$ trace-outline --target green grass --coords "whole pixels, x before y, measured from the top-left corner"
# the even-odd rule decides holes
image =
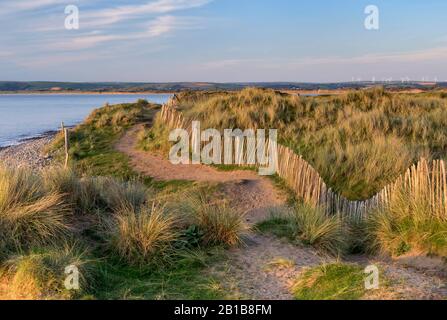
[[[293,227],[292,227],[289,219],[284,217],[272,216],[266,220],[261,222],[256,225],[256,229],[260,232],[265,234],[270,233],[280,238],[285,238],[291,241],[295,240]]]
[[[218,171],[227,172],[235,171],[240,170],[257,172],[258,169],[256,167],[252,166],[247,166],[229,165],[222,164],[218,165],[214,164],[212,165],[210,165],[218,170]]]
[[[278,174],[274,174],[274,175],[267,176],[272,182],[276,189],[280,190],[286,197],[287,201],[286,199],[287,204],[291,206],[299,202],[295,193],[286,183]]]
[[[100,269],[100,273],[98,289],[93,295],[99,299],[128,299],[137,300],[150,299],[163,300],[167,299],[171,300],[214,300],[227,299],[229,295],[220,285],[221,280],[212,275],[208,275],[203,272],[207,267],[221,262],[224,257],[224,253],[221,249],[217,248],[212,250],[198,250],[186,254],[178,259],[175,264],[162,270],[155,271],[141,270],[143,269],[107,262],[103,263]]]
[[[328,216],[320,209],[313,208],[303,204],[297,204],[290,208],[279,208],[272,211],[270,218],[260,223],[256,226],[259,231],[265,233],[271,233],[279,237],[288,239],[299,244],[312,246],[322,252],[337,256],[345,253],[348,246],[348,238],[345,233],[345,227],[343,221],[337,216]]]
[[[444,218],[437,215],[433,210],[428,196],[422,196],[415,198],[405,190],[399,190],[391,200],[388,206],[372,213],[366,222],[366,241],[372,250],[387,254],[395,257],[407,254],[432,255],[447,258],[447,222]]]
[[[135,124],[142,122],[147,122],[151,120],[159,106],[150,104],[143,100],[133,104],[108,105],[96,110],[80,125],[70,132],[70,149],[69,151],[73,165],[86,174],[93,176],[112,176],[127,179],[135,178],[137,175],[130,166],[128,157],[114,149],[114,145],[126,130]],[[56,152],[62,160],[63,137],[60,134],[55,140],[51,149]]]
[[[177,193],[188,189],[194,187],[195,183],[197,182],[186,180],[179,180],[157,181],[150,178],[145,178],[144,181],[147,186],[150,186],[156,189],[161,191],[165,191],[167,193]]]
[[[334,264],[324,265],[306,270],[297,280],[293,287],[293,291],[295,299],[300,300],[356,300],[362,298],[366,292],[364,286],[364,278],[365,276],[361,267],[354,265],[338,263]]]
[[[163,124],[157,115],[153,124],[150,128],[147,128],[139,133],[137,146],[142,150],[161,154],[167,156],[169,155],[169,152],[173,144],[169,140],[169,129]]]

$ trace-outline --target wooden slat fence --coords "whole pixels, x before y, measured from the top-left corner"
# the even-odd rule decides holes
[[[337,214],[357,219],[362,219],[372,210],[388,204],[392,198],[398,196],[403,187],[414,198],[429,200],[434,214],[439,218],[447,220],[447,178],[444,160],[429,161],[422,159],[410,168],[394,182],[386,186],[377,194],[369,199],[361,201],[351,201],[329,188],[315,169],[301,157],[285,146],[278,145],[278,164],[277,173],[295,193],[297,197],[310,205],[324,208],[328,214]],[[176,108],[176,101],[173,99],[163,106],[159,116],[170,129],[181,128],[191,132],[191,121],[186,120]]]

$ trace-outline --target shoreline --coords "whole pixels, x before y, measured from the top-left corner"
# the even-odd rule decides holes
[[[29,167],[35,170],[39,170],[42,169],[50,164],[52,160],[51,156],[45,153],[46,148],[53,140],[57,133],[58,132],[48,132],[43,136],[24,139],[20,144],[0,147],[0,165],[8,167]]]
[[[153,91],[131,92],[126,92],[116,91],[106,92],[84,91],[0,91],[0,95],[68,95],[66,94],[75,95],[149,95],[176,94],[172,91]]]
[[[45,91],[32,91],[23,90],[19,91],[0,91],[0,96],[15,95],[136,95],[134,96],[143,95],[173,95],[183,91],[173,91],[153,90],[137,92],[131,91],[79,91],[61,90],[53,91],[49,90]],[[353,89],[321,89],[317,90],[297,89],[274,89],[274,90],[285,93],[290,94],[313,95],[338,95],[345,94]],[[414,94],[427,92],[426,89],[417,88],[413,89],[404,88],[402,89],[389,90],[393,93],[409,93]],[[447,90],[440,89],[441,92],[446,92]],[[209,91],[207,89],[203,92]],[[227,91],[233,91],[232,89]]]
[[[0,146],[0,151],[12,147],[16,147],[26,143],[28,143],[36,140],[43,139],[50,137],[54,137],[59,131],[55,130],[49,130],[51,131],[46,131],[42,133],[34,135],[34,136],[25,137],[20,139],[15,143],[7,145]],[[71,127],[67,126],[68,129],[73,128]]]

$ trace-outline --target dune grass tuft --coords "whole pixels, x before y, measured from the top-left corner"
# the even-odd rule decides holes
[[[197,226],[202,235],[202,242],[206,245],[214,245],[235,246],[243,242],[244,237],[250,229],[245,220],[244,214],[230,207],[223,201],[217,201],[203,193],[200,192],[196,194],[188,194],[183,197],[177,208],[189,221],[191,225]]]
[[[123,207],[110,218],[106,222],[106,227],[104,234],[108,248],[127,264],[141,267],[159,265],[167,261],[173,252],[173,244],[177,237],[177,232],[176,228],[177,222],[175,216],[169,213],[161,206],[154,204],[151,206],[145,206],[138,209],[130,207]]]
[[[285,237],[293,241],[297,241],[302,244],[312,246],[322,251],[335,256],[342,254],[346,251],[347,245],[347,239],[345,233],[345,226],[342,220],[337,216],[329,216],[321,209],[308,206],[300,203],[290,208],[278,208],[273,211],[270,218],[265,221],[260,223],[257,227],[262,232],[271,232],[276,235],[281,237]]]
[[[6,262],[2,275],[3,280],[9,283],[7,292],[0,292],[0,297],[8,299],[67,299],[80,298],[89,292],[95,286],[95,261],[89,258],[89,252],[77,243],[70,243],[66,242],[59,246],[45,247],[34,249],[26,253],[15,255]],[[72,272],[75,267],[78,272],[78,289],[64,286],[68,274],[65,270]],[[70,281],[69,285],[75,285],[75,282]]]
[[[296,237],[304,244],[310,245],[334,255],[344,252],[346,248],[346,242],[344,233],[343,222],[338,216],[330,216],[325,213],[323,209],[310,207],[306,205],[300,205],[295,207],[291,215],[292,225],[294,227]]]
[[[135,180],[123,181],[108,177],[100,177],[96,179],[95,183],[98,193],[105,204],[111,211],[120,210],[124,207],[137,209],[149,200],[149,192],[147,187],[141,183]]]
[[[71,213],[71,208],[67,203],[63,194],[50,190],[46,190],[41,177],[26,169],[12,169],[0,168],[0,242],[5,250],[13,250],[29,248],[34,245],[42,245],[59,238],[65,234],[68,230],[67,218]]]
[[[447,257],[447,221],[442,217],[438,216],[432,207],[429,197],[416,197],[403,188],[395,193],[388,206],[372,213],[367,221],[368,233],[371,247],[377,251],[394,256],[398,256],[408,254],[437,255],[443,257]]]
[[[365,293],[364,280],[364,276],[362,268],[358,266],[348,264],[337,263],[333,264],[327,264],[305,270],[293,286],[293,292],[296,300],[356,300],[361,298]]]

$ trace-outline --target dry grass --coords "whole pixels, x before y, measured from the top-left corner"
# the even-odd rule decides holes
[[[26,169],[8,169],[2,168],[0,171],[0,242],[5,250],[14,250],[27,248],[37,244],[42,245],[59,238],[68,231],[67,216],[71,214],[71,208],[64,199],[64,195],[50,190],[46,190],[41,177]]]
[[[329,254],[333,256],[338,256],[346,252],[349,238],[346,235],[346,225],[338,216],[328,215],[323,210],[314,208],[303,204],[296,204],[293,208],[275,208],[271,213],[271,217],[265,221],[256,226],[262,232],[272,233],[279,237],[283,237],[298,243],[312,246],[321,252]]]
[[[344,226],[342,220],[337,216],[331,216],[326,214],[322,209],[314,208],[304,205],[299,205],[294,208],[291,214],[292,224],[295,230],[296,237],[303,243],[310,245],[334,255],[342,254],[346,248],[346,239],[344,231]]]
[[[130,265],[145,266],[151,266],[166,262],[173,251],[173,243],[177,237],[176,224],[177,226],[177,220],[175,216],[169,213],[161,206],[154,204],[151,206],[143,207],[137,211],[135,208],[124,208],[120,211],[115,213],[106,223],[106,228],[104,235],[109,249],[117,255],[121,259]]]
[[[281,94],[273,91],[249,88],[238,92],[208,94],[188,93],[180,94],[177,108],[183,112],[187,121],[196,120],[201,121],[202,128],[242,128],[278,128],[280,142],[302,156],[318,171],[325,181],[332,189],[350,199],[365,199],[372,196],[394,180],[422,156],[430,158],[439,158],[447,147],[447,100],[437,95],[414,95],[389,93],[380,88],[360,91],[353,91],[343,95],[326,97],[303,97]]]
[[[290,269],[295,267],[296,263],[293,261],[288,259],[282,258],[275,258],[267,263],[264,269],[264,270],[269,271],[279,269]]]
[[[51,192],[55,192],[65,194],[71,194],[76,195],[79,190],[79,180],[77,175],[72,168],[66,168],[59,166],[55,166],[44,169],[42,173],[43,182],[46,189]]]
[[[190,120],[200,120],[203,128],[279,128],[282,142],[302,154],[315,168],[288,148],[280,145],[278,174],[296,193],[297,197],[313,208],[326,208],[319,214],[310,214],[301,208],[292,221],[298,222],[295,227],[303,243],[316,244],[316,239],[323,239],[322,247],[328,247],[330,252],[335,253],[320,235],[331,234],[338,240],[337,232],[350,237],[350,250],[364,250],[367,239],[368,230],[361,220],[375,209],[385,207],[385,212],[405,210],[406,214],[374,214],[376,240],[393,249],[388,252],[415,250],[427,254],[444,254],[446,243],[445,223],[447,208],[447,179],[444,161],[428,161],[423,158],[415,165],[405,172],[406,168],[422,154],[432,158],[447,148],[447,133],[445,129],[445,121],[437,117],[447,113],[446,101],[442,97],[426,95],[420,96],[390,94],[380,89],[349,93],[340,97],[302,98],[283,95],[267,90],[248,89],[237,93],[195,94],[183,94],[175,105],[162,109],[163,121],[169,126],[188,128]],[[365,201],[350,201],[349,198],[365,198],[373,195],[370,190],[381,191]],[[345,227],[340,219],[329,214],[343,215],[347,223]],[[400,201],[401,196],[400,187],[407,195],[405,201]],[[343,245],[342,241],[334,246],[337,252]],[[338,196],[337,191],[349,197]]]
[[[94,183],[97,192],[107,207],[112,211],[119,210],[123,208],[134,208],[136,210],[148,201],[150,192],[143,184],[137,181],[121,181],[113,178],[103,177],[98,177]]]
[[[82,297],[93,285],[94,281],[94,261],[88,258],[89,253],[77,244],[72,244],[66,243],[61,246],[55,247],[43,248],[14,256],[5,263],[0,277],[6,285],[0,291],[0,299],[58,299],[70,299]],[[64,269],[68,266],[75,266],[79,272],[79,290],[69,290],[65,288],[64,282],[67,276]]]
[[[138,144],[141,149],[164,155],[168,155],[172,144],[169,140],[169,135],[170,129],[166,126],[164,124],[159,114],[155,119],[154,123],[152,127],[148,129],[141,130],[138,135]]]
[[[101,108],[94,110],[89,116],[86,120],[83,125],[88,126],[92,126],[98,129],[107,127],[111,127],[119,131],[123,127],[127,127],[135,123],[139,117],[142,117],[143,109],[149,106],[148,102],[144,100],[140,100],[135,104],[127,104],[109,105],[107,104]]]
[[[42,172],[43,183],[46,190],[66,195],[67,201],[71,203],[77,212],[87,212],[96,208],[108,209],[112,211],[124,207],[133,207],[138,208],[148,200],[150,193],[146,186],[136,180],[124,181],[119,179],[108,177],[87,177],[79,178],[77,174],[71,169],[66,169],[62,167],[51,167]]]
[[[447,221],[445,217],[437,214],[432,205],[429,197],[416,196],[412,194],[406,189],[398,189],[395,192],[388,205],[372,213],[368,220],[368,231],[371,248],[392,256],[398,256],[409,253],[419,255],[437,255],[443,257],[447,257]]]
[[[196,225],[203,234],[202,240],[205,245],[217,245],[234,246],[242,243],[244,237],[250,229],[246,222],[243,214],[234,209],[229,207],[224,201],[216,201],[203,193],[194,194],[188,194],[183,197],[177,208],[190,222],[191,225]]]

